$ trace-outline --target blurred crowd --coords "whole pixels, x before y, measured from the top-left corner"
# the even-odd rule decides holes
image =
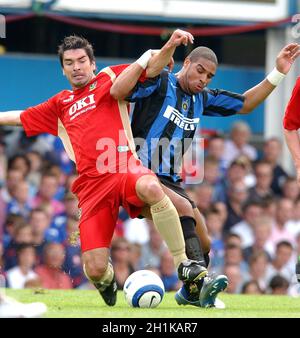
[[[211,241],[210,271],[217,274],[224,273],[229,277],[228,293],[263,294],[281,294],[298,295],[298,288],[295,272],[295,264],[300,253],[300,190],[295,177],[290,177],[279,164],[282,145],[280,139],[272,138],[265,140],[259,152],[251,143],[251,131],[246,123],[238,121],[234,124],[228,138],[213,132],[205,143],[205,164],[198,164],[203,172],[203,183],[187,185],[187,190],[205,217]],[[46,134],[28,140],[20,129],[2,130],[0,146],[0,273],[5,276],[6,286],[12,288],[86,289],[93,288],[82,272],[78,223],[79,215],[76,196],[71,193],[70,188],[76,176],[75,166],[68,158],[59,139]],[[142,269],[151,269],[160,275],[167,290],[177,290],[181,285],[174,267],[173,260],[165,244],[151,222],[144,219],[129,219],[125,211],[121,209],[112,244],[111,251],[118,286],[121,290],[126,279],[132,272]]]

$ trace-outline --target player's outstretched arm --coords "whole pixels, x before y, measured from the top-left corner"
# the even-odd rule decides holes
[[[183,45],[187,46],[189,43],[193,44],[194,38],[192,34],[186,31],[181,30],[177,28],[172,34],[170,38],[167,42],[158,52],[153,55],[149,61],[147,66],[146,73],[147,77],[154,77],[160,74],[165,67],[171,63],[171,69],[173,65],[172,57],[175,51],[178,46]]]
[[[298,130],[290,130],[284,129],[284,136],[288,147],[292,157],[297,172],[298,184],[300,184],[300,140],[298,132]]]
[[[257,85],[248,90],[244,93],[245,99],[243,107],[238,113],[243,114],[249,113],[267,98],[289,71],[292,65],[296,59],[300,54],[300,46],[296,43],[290,43],[281,50],[276,59],[276,66],[270,74],[261,82]]]
[[[0,125],[21,126],[22,126],[20,116],[22,112],[23,111],[8,111],[6,112],[0,112]]]
[[[117,78],[114,82],[110,90],[110,93],[114,98],[119,100],[124,99],[129,95],[135,86],[143,72],[146,68],[146,77],[154,77],[160,74],[160,73],[167,65],[172,64],[172,57],[177,46],[182,44],[187,45],[189,42],[193,44],[193,36],[188,32],[179,29],[174,31],[167,43],[163,46],[161,50],[157,51],[149,50],[142,55],[139,59],[124,70]]]

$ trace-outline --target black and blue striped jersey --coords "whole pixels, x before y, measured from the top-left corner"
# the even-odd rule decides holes
[[[126,99],[131,102],[135,102],[135,106],[133,112],[131,125],[133,134],[137,148],[137,152],[143,164],[154,171],[158,176],[167,176],[173,179],[175,182],[180,180],[180,174],[182,158],[184,154],[191,142],[195,134],[196,129],[200,122],[201,115],[216,116],[229,116],[237,113],[243,107],[244,97],[241,95],[226,91],[217,89],[213,90],[207,88],[198,94],[192,95],[188,94],[182,90],[174,74],[163,71],[157,78],[149,79],[142,83],[138,83],[130,96]]]

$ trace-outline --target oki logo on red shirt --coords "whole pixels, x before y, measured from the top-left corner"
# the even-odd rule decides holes
[[[94,99],[95,94],[91,94],[91,95],[79,100],[70,107],[69,111],[70,119],[72,120],[79,115],[88,111],[88,110],[96,108],[95,101],[95,97]]]

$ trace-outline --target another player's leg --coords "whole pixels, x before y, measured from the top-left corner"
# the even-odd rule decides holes
[[[136,183],[136,192],[139,198],[144,202],[149,205],[153,221],[158,230],[165,241],[170,251],[173,256],[175,265],[177,269],[179,278],[183,281],[197,281],[207,275],[207,269],[201,265],[198,261],[187,259],[185,251],[185,245],[179,217],[175,207],[168,196],[163,191],[161,186],[156,177],[152,175],[144,175],[139,178]]]
[[[115,280],[113,267],[110,261],[109,254],[109,249],[115,225],[115,219],[112,210],[109,208],[103,208],[95,215],[89,218],[85,221],[81,222],[80,227],[80,235],[83,254],[82,253],[83,265],[83,269],[86,276],[93,284],[99,292],[107,305],[114,306],[117,299],[117,285]]]
[[[182,288],[177,291],[175,298],[179,305],[193,305],[199,307],[209,307],[216,306],[216,296],[227,287],[228,281],[227,277],[223,275],[217,276],[210,275],[210,277],[206,277],[196,283],[184,284]],[[190,247],[187,253],[188,257],[190,258],[197,254],[202,248],[204,252],[203,256],[205,261],[205,265],[208,269],[209,261],[210,240],[204,218],[200,213],[198,209],[194,207],[193,211],[196,222],[194,222],[194,232],[191,226],[189,226],[186,218],[181,216],[182,227],[186,238],[192,238],[189,242]],[[217,302],[217,307],[224,308],[226,305],[219,300]],[[195,239],[195,232],[197,235],[197,242]],[[200,238],[201,246],[199,242],[198,236]],[[186,212],[189,212],[188,208]]]
[[[199,239],[195,230],[196,222],[192,205],[190,201],[185,197],[183,197],[184,191],[179,185],[172,184],[171,186],[163,184],[163,188],[164,192],[168,195],[175,207],[180,217],[180,222],[184,237],[186,250],[186,254],[188,258],[194,260],[199,261],[201,265],[205,268],[207,268],[202,249]],[[199,303],[199,298],[200,286],[203,282],[203,278],[196,282],[185,282],[183,286],[175,296],[175,298],[178,304],[186,303],[185,296],[189,302]],[[170,184],[167,181],[166,184]]]
[[[0,293],[0,318],[36,318],[41,317],[45,314],[47,310],[47,306],[43,303],[39,302],[29,303],[22,303],[12,298]]]
[[[224,275],[219,275],[209,274],[204,280],[204,281],[200,288],[200,294],[199,299],[201,307],[212,307],[225,308],[225,304],[219,299],[216,298],[218,294],[226,289],[228,284],[228,278]],[[210,240],[205,220],[198,208],[193,208],[196,221],[196,232],[199,237],[201,242],[204,249],[204,258],[208,268],[209,262]]]

